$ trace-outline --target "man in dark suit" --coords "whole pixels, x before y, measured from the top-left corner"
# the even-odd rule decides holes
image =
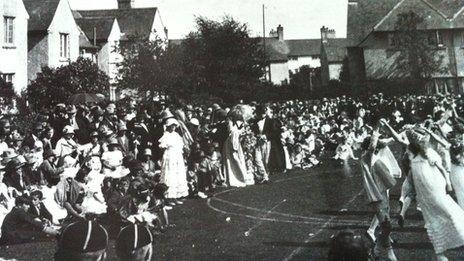
[[[42,143],[40,140],[40,138],[42,134],[43,129],[43,125],[41,123],[37,123],[36,125],[35,123],[32,133],[26,136],[26,137],[23,141],[22,145],[23,147],[25,146],[32,150],[40,143]]]

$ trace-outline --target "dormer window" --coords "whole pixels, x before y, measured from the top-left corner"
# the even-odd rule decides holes
[[[13,45],[14,43],[14,17],[6,16],[4,18],[4,43],[9,45]]]

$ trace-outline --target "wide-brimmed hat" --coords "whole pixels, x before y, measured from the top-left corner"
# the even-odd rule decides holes
[[[75,129],[71,126],[68,125],[63,128],[63,132],[64,136],[66,134],[75,134],[74,130]]]
[[[4,166],[5,165],[10,161],[18,156],[18,154],[12,149],[8,149],[4,151],[3,152],[1,156],[2,160],[1,162]]]
[[[77,110],[75,106],[73,105],[68,105],[66,108],[66,112],[69,114],[73,113],[71,114],[73,114],[77,112]]]
[[[144,154],[142,155],[147,156],[152,156],[152,152],[151,149],[148,148],[144,150]]]
[[[192,118],[190,121],[191,124],[195,126],[200,126],[199,120],[195,118]]]
[[[215,103],[215,104],[212,105],[212,109],[213,111],[217,111],[217,110],[221,109],[220,105],[219,105]]]
[[[174,118],[174,116],[171,112],[171,111],[167,109],[168,110],[164,110],[161,114],[160,117],[161,115],[161,119],[165,120],[167,119]]]
[[[165,125],[167,126],[176,125],[174,126],[179,126],[179,122],[175,119],[174,118],[171,118],[167,119],[167,120]]]
[[[20,156],[19,156],[15,158],[14,158],[7,163],[6,168],[9,169],[17,169],[22,168],[25,164],[25,160],[24,157]],[[19,157],[22,157],[24,160],[23,160]]]

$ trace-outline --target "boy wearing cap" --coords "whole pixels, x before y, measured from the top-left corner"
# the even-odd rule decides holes
[[[116,243],[116,251],[118,256],[120,260],[147,261],[152,260],[153,250],[153,237],[149,229],[141,225],[132,224],[122,229],[118,236]]]
[[[108,235],[106,229],[97,222],[93,220],[83,220],[71,224],[64,229],[58,241],[58,248],[54,258],[57,261],[101,261],[106,259],[106,249],[108,245]]]

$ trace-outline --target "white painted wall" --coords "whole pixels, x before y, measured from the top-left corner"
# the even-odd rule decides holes
[[[282,83],[282,82],[286,80],[288,81],[289,79],[289,69],[288,64],[287,62],[284,62],[280,63],[274,63],[270,64],[271,78],[271,82],[278,85]]]
[[[13,86],[16,93],[21,93],[27,86],[27,65],[28,67],[27,46],[28,41],[27,37],[28,15],[23,3],[21,0],[2,0],[0,3],[0,73],[14,73]],[[4,16],[8,16],[15,17],[14,22],[14,41],[13,45],[7,45],[4,41]]]
[[[339,79],[343,64],[329,64],[329,79],[332,80],[337,80]]]
[[[300,57],[299,57],[295,60],[291,60],[289,59],[288,63],[288,67],[292,72],[296,72],[294,71],[305,65],[307,65],[311,68],[314,68],[321,67],[321,63],[320,58],[316,57],[306,56],[302,56]]]
[[[53,67],[57,67],[68,64],[78,59],[79,53],[79,30],[73,16],[69,5],[68,0],[61,0],[58,6],[54,17],[48,30],[48,41],[49,55],[48,66]],[[60,33],[64,33],[69,34],[69,59],[64,59],[60,57]]]

